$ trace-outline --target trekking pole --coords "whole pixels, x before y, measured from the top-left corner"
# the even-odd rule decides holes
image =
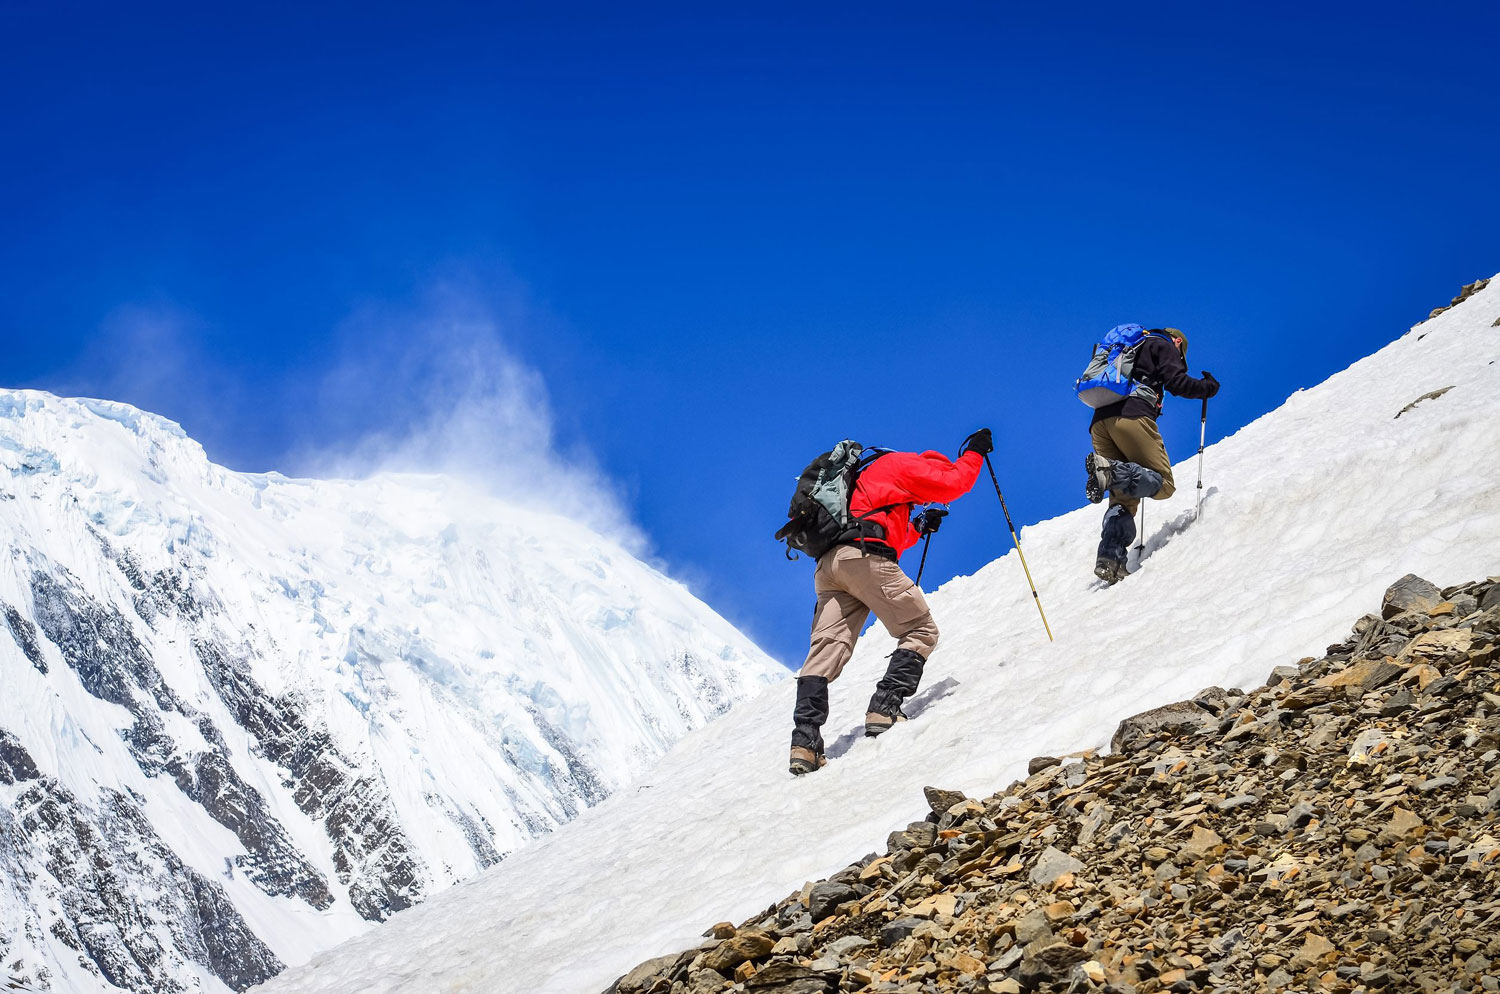
[[[984,459],[996,491],[1024,571],[1037,607],[1050,641],[1054,639],[1041,604],[1039,596],[1022,551],[1016,531],[1010,516],[994,470],[988,454],[985,454]]]
[[[915,581],[919,587],[925,564],[928,550],[932,536],[932,532],[927,532],[924,538],[923,546],[923,550],[919,564],[919,569]]]
[[[1146,503],[1143,499],[1140,503],[1139,532],[1139,539],[1136,547],[1137,557],[1137,565],[1139,565],[1144,552],[1145,518],[1145,513]]]
[[[1195,522],[1201,515],[1201,507],[1203,499],[1203,461],[1206,433],[1206,418],[1208,398],[1202,399],[1202,405],[1200,421],[1200,445],[1198,451],[1197,503],[1195,510]]]

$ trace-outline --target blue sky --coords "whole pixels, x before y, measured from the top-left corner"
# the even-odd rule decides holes
[[[121,398],[181,421],[216,460],[238,469],[316,473],[344,467],[339,457],[429,436],[456,407],[469,433],[450,446],[502,477],[506,466],[550,462],[571,509],[602,488],[667,566],[787,663],[800,662],[810,604],[810,568],[784,562],[771,539],[800,466],[838,438],[951,452],[973,427],[991,425],[1011,513],[1028,523],[1079,505],[1088,413],[1068,390],[1096,336],[1121,321],[1178,325],[1191,335],[1190,365],[1224,381],[1209,428],[1219,438],[1396,336],[1468,281],[1500,270],[1500,129],[1495,129],[1495,5],[1080,4],[1052,12],[992,3],[819,5],[359,4],[226,8],[19,3],[1,9],[0,330],[6,344],[6,384]],[[929,585],[1004,553],[1009,540],[992,494],[979,491],[957,504],[928,561]],[[1196,405],[1178,401],[1161,422],[1171,452],[1184,458],[1196,447]],[[1431,385],[1373,384],[1404,402]]]

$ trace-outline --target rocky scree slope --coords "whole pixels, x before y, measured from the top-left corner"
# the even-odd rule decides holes
[[[385,476],[362,482],[323,482],[232,472],[212,464],[176,424],[119,404],[0,391],[0,653],[0,977],[43,991],[131,991],[135,994],[243,990],[503,859],[633,780],[676,740],[785,673],[681,586],[577,523],[491,499],[449,479]]]
[[[1033,759],[1030,778],[981,801],[935,787],[925,790],[930,816],[890,835],[886,849],[792,895],[741,925],[720,923],[697,948],[645,962],[612,985],[606,994],[830,994],[835,991],[904,994],[1051,992],[1500,991],[1500,590],[1500,577],[1441,590],[1410,574],[1388,589],[1380,613],[1361,617],[1349,638],[1317,657],[1274,667],[1265,686],[1246,692],[1218,689],[1124,720],[1109,753]]]

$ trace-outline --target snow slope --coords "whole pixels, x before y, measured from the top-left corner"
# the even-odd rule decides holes
[[[212,464],[176,424],[120,404],[0,390],[0,591],[0,973],[50,990],[213,991],[245,988],[505,858],[639,776],[676,740],[786,673],[690,593],[605,538],[563,518],[493,500],[447,478],[385,476],[362,482],[326,482],[236,473]]]
[[[264,987],[266,994],[374,994],[397,991],[596,994],[641,960],[687,947],[714,921],[746,919],[793,890],[881,846],[886,833],[924,814],[921,787],[931,783],[983,797],[1024,774],[1029,757],[1106,745],[1118,719],[1214,685],[1259,686],[1272,666],[1315,652],[1342,635],[1395,578],[1412,570],[1442,585],[1500,571],[1500,327],[1500,282],[1208,449],[1204,519],[1192,526],[1194,461],[1178,463],[1179,495],[1151,505],[1147,557],[1139,574],[1113,589],[1095,589],[1091,571],[1101,508],[1089,507],[1025,529],[1021,539],[1058,641],[1048,644],[1014,552],[944,586],[930,599],[943,635],[908,723],[877,740],[855,738],[870,691],[892,646],[881,630],[867,637],[833,691],[833,719],[826,731],[834,763],[815,775],[795,780],[784,772],[794,685],[789,680],[677,745],[646,779],[517,857]],[[999,514],[984,476],[963,512]],[[1452,391],[1395,419],[1396,411],[1425,392],[1452,385]],[[1168,417],[1191,417],[1190,402],[1169,402]]]

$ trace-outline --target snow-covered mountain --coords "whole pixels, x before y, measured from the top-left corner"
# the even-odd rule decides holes
[[[510,861],[269,983],[265,994],[596,994],[646,958],[688,948],[717,920],[746,920],[801,886],[882,847],[887,833],[925,815],[922,787],[931,783],[982,797],[1024,775],[1029,758],[1106,745],[1120,718],[1189,696],[1207,686],[1259,686],[1272,666],[1319,653],[1406,571],[1449,585],[1500,570],[1500,292],[1499,281],[1207,450],[1204,516],[1194,522],[1194,459],[1180,452],[1178,495],[1150,505],[1145,560],[1136,576],[1101,590],[1091,574],[1102,508],[1089,507],[1025,529],[1021,540],[1058,640],[1048,643],[1014,551],[931,595],[944,640],[930,660],[925,687],[908,707],[914,718],[875,741],[861,738],[864,705],[893,645],[879,629],[867,636],[833,691],[829,768],[795,780],[785,770],[793,686],[784,683],[678,744],[646,778],[648,788],[622,792]],[[984,477],[954,513],[1000,515]],[[1169,400],[1167,417],[1194,417],[1197,406]],[[1021,448],[1000,439],[996,462],[1004,480],[1007,453]],[[1087,413],[1078,408],[1081,456]]]
[[[216,465],[173,423],[120,404],[0,390],[0,530],[8,544],[0,571],[0,978],[41,990],[162,992],[243,990],[511,855],[637,778],[681,737],[786,673],[681,586],[575,522],[491,499],[448,478],[384,476],[365,482],[320,482],[232,472]]]

